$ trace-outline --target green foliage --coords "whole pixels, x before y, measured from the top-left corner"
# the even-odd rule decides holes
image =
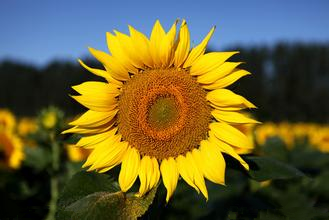
[[[49,167],[51,163],[51,156],[52,158],[51,152],[50,150],[43,148],[38,148],[40,147],[36,148],[26,148],[24,149],[26,158],[23,163],[27,166],[33,168],[37,171],[47,170]]]
[[[243,156],[250,166],[250,172],[245,171],[238,161],[227,155],[224,155],[227,166],[225,180],[225,186],[219,185],[206,181],[209,197],[208,201],[180,178],[177,188],[168,204],[165,203],[166,190],[162,183],[142,198],[135,197],[134,193],[127,194],[120,192],[117,181],[120,167],[115,168],[106,174],[80,172],[82,162],[69,161],[65,146],[75,142],[79,136],[59,135],[60,131],[64,129],[62,115],[53,128],[42,127],[29,137],[34,143],[33,147],[25,147],[25,159],[20,170],[10,170],[0,167],[0,203],[5,204],[0,213],[0,219],[54,219],[56,210],[56,218],[60,220],[65,219],[141,219],[191,219],[270,220],[307,219],[322,220],[329,219],[328,209],[329,205],[329,173],[327,168],[329,164],[329,155],[318,151],[311,147],[307,141],[298,141],[292,146],[287,147],[279,138],[271,138],[266,141],[265,146],[257,146],[257,153],[262,156],[249,155]],[[138,192],[138,180],[130,191]]]
[[[329,219],[329,214],[328,210],[329,204],[329,190],[328,186],[329,176],[329,172],[325,170],[327,166],[319,166],[315,161],[314,165],[305,159],[304,164],[298,161],[298,169],[294,168],[295,158],[298,158],[299,154],[305,154],[305,158],[309,155],[320,154],[323,161],[318,164],[325,165],[324,161],[329,162],[328,154],[324,154],[311,149],[305,146],[301,149],[288,150],[285,146],[283,148],[279,146],[280,141],[274,140],[267,143],[267,155],[273,153],[278,159],[265,157],[246,156],[245,158],[250,165],[250,170],[247,174],[256,180],[251,180],[242,172],[238,172],[236,164],[231,163],[230,159],[225,158],[228,166],[226,173],[226,186],[222,187],[208,182],[209,200],[207,203],[203,203],[202,199],[187,185],[180,182],[172,201],[163,213],[166,213],[160,219],[210,219],[251,220],[255,219],[260,220],[286,220],[290,219],[307,220],[311,219],[318,220]],[[255,182],[267,180],[266,182]],[[279,149],[275,149],[277,145]]]
[[[263,211],[259,213],[259,217],[255,220],[289,220],[287,219],[289,218],[285,217],[275,214],[265,211]]]
[[[73,176],[64,189],[59,200],[59,207],[57,215],[57,219],[75,219],[79,220],[104,219],[136,219],[145,213],[152,202],[157,190],[156,188],[143,197],[137,197],[131,194],[126,194],[120,191],[116,183],[105,174],[89,173],[82,171]]]
[[[298,186],[290,185],[287,189],[282,190],[270,187],[271,194],[276,200],[279,204],[278,210],[281,214],[289,219],[309,220],[310,219],[328,219],[329,215],[326,209],[322,208],[316,207],[314,203],[315,203],[313,199],[308,198],[302,191]]]

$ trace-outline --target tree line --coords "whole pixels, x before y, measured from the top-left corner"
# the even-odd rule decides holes
[[[274,46],[236,47],[232,50],[239,50],[240,54],[234,56],[231,61],[246,61],[240,66],[253,74],[240,80],[231,87],[235,92],[243,95],[257,105],[258,109],[252,112],[260,120],[283,121],[281,120],[329,123],[329,44],[295,44],[281,43]],[[5,60],[0,63],[0,107],[10,108],[16,115],[35,115],[41,108],[51,105],[55,105],[63,109],[69,115],[73,115],[84,111],[81,106],[68,96],[74,93],[70,87],[88,80],[102,80],[85,70],[75,62],[61,61],[55,61],[42,68],[9,60]],[[93,59],[87,57],[86,63],[94,67],[101,68],[100,64]]]

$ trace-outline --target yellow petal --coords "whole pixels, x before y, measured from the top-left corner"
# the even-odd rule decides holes
[[[192,170],[190,167],[190,165],[185,157],[181,155],[179,155],[176,159],[177,167],[179,172],[181,176],[185,181],[187,183],[191,186],[199,193],[200,191],[196,185],[194,184],[194,180]]]
[[[152,173],[153,173],[150,179],[149,189],[151,189],[157,185],[159,181],[160,177],[160,172],[159,165],[157,159],[156,160],[153,156],[151,159],[153,169]]]
[[[151,44],[155,43],[160,42],[165,35],[165,32],[159,20],[156,20],[156,21],[153,27],[151,34],[150,40]]]
[[[111,85],[107,83],[94,81],[88,81],[72,87],[74,90],[83,95],[91,95],[97,93],[105,95],[111,95],[118,96],[120,93],[117,87],[118,86]]]
[[[119,111],[117,109],[107,112],[100,112],[89,110],[77,119],[68,124],[76,126],[75,125],[87,127],[98,127],[106,124],[110,122],[112,122],[111,121],[117,113]]]
[[[234,148],[234,150],[237,154],[241,155],[245,154],[249,154],[253,152],[253,149],[238,148]]]
[[[86,136],[82,137],[75,145],[81,147],[88,148],[92,148],[99,143],[100,143],[108,138],[112,138],[117,131],[119,129],[116,127],[108,131],[97,134]]]
[[[153,65],[153,61],[150,52],[150,43],[146,36],[140,32],[136,30],[131,26],[129,26],[129,29],[131,37],[131,41],[134,47],[135,51],[139,52],[138,53],[138,55],[143,62],[143,63],[149,67],[152,67]]]
[[[85,64],[80,59],[78,60],[81,65],[90,72],[98,76],[100,76],[106,79],[108,82],[118,86],[118,87],[122,87],[123,83],[122,82],[117,80],[112,77],[110,73],[104,70],[102,70],[94,68],[89,67]]]
[[[129,147],[122,161],[121,168],[118,181],[121,189],[124,192],[128,191],[134,183],[138,175],[140,164],[140,156],[137,150],[134,148]]]
[[[162,41],[165,37],[165,32],[162,26],[159,21],[160,20],[156,20],[151,33],[150,42],[150,50],[152,57],[152,59],[154,63],[154,67],[161,67],[162,65],[162,58],[160,54],[161,53],[162,45],[161,47]]]
[[[252,74],[251,73],[245,70],[241,70],[237,69],[237,70],[226,76],[222,78],[221,78],[214,82],[208,85],[203,85],[201,86],[205,89],[212,90],[224,88],[232,84],[238,80],[242,77],[248,75]]]
[[[108,54],[102,51],[89,47],[89,50],[92,55],[103,64],[106,70],[110,73],[113,78],[117,80],[124,81],[128,80],[130,78],[129,75],[128,70],[121,64],[119,60]]]
[[[93,68],[90,67],[85,64],[82,60],[78,59],[78,61],[80,64],[82,66],[90,72],[98,76],[100,76],[106,79],[107,78],[111,78],[110,74],[107,71],[99,69]]]
[[[107,155],[102,159],[104,160],[99,160],[99,165],[101,167],[103,167],[101,164],[104,163],[104,167],[107,167],[113,168],[114,167],[121,163],[123,158],[126,153],[128,146],[128,142],[119,142],[117,146],[115,148],[115,144],[113,147],[113,152],[112,150],[110,154],[109,152],[111,151],[109,150]],[[106,151],[102,151],[105,153],[106,153]],[[98,161],[96,161],[96,165],[97,163]]]
[[[96,145],[93,150],[89,155],[86,161],[83,165],[82,167],[84,168],[90,166],[92,166],[95,162],[101,158],[105,158],[103,157],[105,156],[103,151],[105,150],[107,152],[113,149],[113,145],[117,145],[120,141],[121,140],[121,136],[119,135],[115,135],[110,138],[108,138]],[[93,169],[88,169],[91,170]],[[104,165],[103,167],[105,167]],[[99,168],[101,168],[100,166]]]
[[[229,111],[214,110],[210,113],[216,118],[216,120],[229,123],[236,124],[252,124],[259,123],[259,122],[251,118],[249,118],[245,115],[237,112]]]
[[[230,106],[222,107],[215,105],[211,103],[208,104],[215,109],[223,111],[239,111],[245,109],[245,107],[243,106]]]
[[[232,92],[232,91],[225,89],[216,89],[218,90],[214,90],[207,93],[206,99],[215,105],[221,107],[229,107],[248,108],[255,108],[255,106],[253,104],[243,97]]]
[[[163,182],[167,190],[166,201],[167,202],[168,202],[173,193],[176,188],[179,176],[179,173],[177,167],[176,161],[172,158],[170,156],[170,158],[162,160],[160,168]]]
[[[201,75],[212,71],[216,71],[219,72],[220,66],[229,58],[239,52],[233,51],[235,52],[211,52],[206,54],[202,56],[196,61],[192,65],[190,70],[190,74],[194,76],[197,75]],[[225,65],[224,68],[226,68]],[[214,74],[213,72],[212,75]]]
[[[208,201],[208,194],[207,189],[205,183],[205,182],[202,171],[200,169],[197,165],[196,159],[194,157],[191,152],[189,152],[186,154],[186,158],[192,168],[193,172],[194,180],[195,185],[198,187],[201,192],[205,197]]]
[[[137,195],[137,196],[141,196],[145,194],[149,189],[148,187],[149,185],[150,178],[150,174],[151,170],[154,170],[151,167],[152,163],[151,162],[151,158],[148,156],[144,156],[143,158],[142,156],[140,167],[139,173],[140,185],[139,192]]]
[[[213,131],[214,135],[219,139],[227,143],[236,147],[245,148],[253,148],[253,147],[246,135],[237,129],[225,123],[221,123],[215,122],[209,125],[210,130]]]
[[[183,65],[183,68],[186,68],[192,66],[194,63],[196,61],[203,55],[206,49],[208,43],[210,39],[214,32],[215,28],[214,26],[207,35],[199,45],[192,49]]]
[[[143,60],[143,57],[140,57],[140,53],[135,48],[135,46],[130,37],[130,36],[124,34],[115,30],[114,32],[116,35],[118,41],[122,49],[129,58],[130,61],[133,65],[134,66],[139,69],[144,69],[145,67]]]
[[[110,170],[111,168],[112,167],[108,167],[106,168],[102,168],[97,170],[98,173],[104,173]]]
[[[217,80],[220,79],[229,74],[239,65],[242,63],[240,62],[225,62],[217,68],[200,76],[197,77],[197,82],[204,84],[208,84],[213,83]]]
[[[93,134],[97,134],[108,131],[109,130],[114,126],[114,121],[110,121],[112,122],[105,125],[97,127],[87,127],[75,126],[66,130],[61,133],[64,134],[71,133],[84,134],[89,134],[89,135]]]
[[[220,149],[220,151],[229,155],[238,160],[243,167],[247,170],[249,170],[249,166],[237,153],[230,145],[218,139],[213,133],[213,131],[209,131],[209,141],[214,144],[214,145]]]
[[[219,148],[218,148],[213,144],[207,140],[202,140],[204,141],[201,141],[199,150],[193,150],[192,154],[194,155],[194,158],[198,158],[198,163],[199,165],[202,169],[203,174],[206,178],[215,183],[224,185],[225,183],[225,168],[226,166],[225,161]]]
[[[89,150],[95,149],[99,147],[102,147],[104,143],[107,143],[112,140],[113,141],[118,141],[120,140],[120,136],[116,135],[117,127],[113,127],[115,128],[111,128],[111,130],[105,131],[101,133],[97,134],[94,134],[87,136],[82,137],[76,145],[76,146],[85,148],[86,149],[91,149]],[[94,137],[92,140],[91,137]],[[81,139],[81,143],[80,141]]]
[[[110,167],[110,169],[120,164],[126,152],[128,146],[128,142],[122,142],[118,141],[116,142],[109,142],[110,144],[105,145],[105,144],[100,147],[95,148],[92,153],[96,152],[94,153],[97,155],[95,160],[94,162],[88,170],[100,169],[103,168]]]
[[[119,38],[115,36],[109,32],[106,33],[107,38],[107,42],[108,48],[114,58],[115,58],[119,61],[122,66],[124,66],[127,71],[134,74],[138,73],[138,70],[133,66],[132,61],[131,61],[129,56],[123,48],[118,39]]]
[[[187,57],[190,49],[190,35],[187,24],[185,20],[182,21],[184,22],[182,22],[179,34],[178,44],[175,52],[174,61],[174,66],[179,67],[183,64]]]
[[[174,47],[176,36],[177,22],[179,21],[175,21],[171,28],[162,40],[160,46],[160,51],[159,51],[161,62],[162,60],[162,67],[164,68],[168,68],[172,63],[173,58],[175,50],[174,51]]]
[[[71,96],[79,102],[92,110],[99,111],[108,111],[112,110],[115,106],[117,102],[116,98],[115,97],[119,95],[119,91],[115,86],[100,82],[86,82],[76,86],[71,87],[74,89],[78,92],[82,94],[81,96]]]
[[[176,158],[176,160],[178,167],[179,172],[183,179],[191,186],[196,189],[197,192],[201,191],[204,196],[208,199],[208,194],[204,179],[202,174],[197,166],[197,164],[190,151],[186,155],[186,157],[182,156],[181,155]]]
[[[139,192],[136,196],[142,196],[155,186],[158,183],[160,175],[159,167],[158,163],[155,158],[151,158],[148,156],[144,156],[141,161],[141,163],[139,173],[140,185]]]
[[[109,97],[103,97],[93,96],[95,97],[87,96],[70,96],[73,98],[81,104],[90,109],[96,111],[103,112],[107,112],[112,110],[116,108],[117,106],[117,100],[113,98]]]

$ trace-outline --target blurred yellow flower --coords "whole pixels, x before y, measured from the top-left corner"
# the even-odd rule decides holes
[[[4,131],[0,132],[0,151],[4,156],[4,163],[11,168],[16,169],[20,167],[21,163],[24,158],[23,145],[19,137],[10,132],[7,132]]]
[[[294,129],[293,125],[287,122],[282,122],[278,124],[277,129],[277,136],[281,138],[285,144],[286,144],[287,148],[291,149],[294,145],[295,137]]]
[[[329,125],[321,125],[313,123],[294,123],[284,122],[276,123],[268,122],[261,125],[258,125],[255,130],[255,134],[256,142],[260,145],[264,145],[267,139],[273,137],[277,137],[281,139],[286,145],[287,149],[292,149],[298,141],[308,141],[312,147],[319,150],[323,152],[329,152]]]
[[[329,153],[329,127],[320,127],[315,131],[311,137],[310,135],[310,143],[316,147],[314,148],[316,148],[322,152],[324,152]]]
[[[21,118],[18,123],[17,127],[17,131],[20,136],[24,137],[29,134],[35,132],[37,129],[37,123],[35,119],[31,118],[28,118],[24,117],[26,118]]]
[[[265,144],[267,139],[273,137],[275,137],[277,134],[276,125],[273,123],[266,123],[256,126],[255,131],[255,137],[256,141],[259,145],[263,145]]]
[[[54,111],[48,110],[50,111],[45,111],[43,115],[42,114],[41,122],[44,127],[48,129],[53,129],[57,122],[57,113]]]
[[[8,131],[13,132],[14,128],[16,125],[16,119],[14,115],[9,110],[5,109],[0,109],[0,131]]]

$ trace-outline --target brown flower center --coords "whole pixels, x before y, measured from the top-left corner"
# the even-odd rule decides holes
[[[158,69],[156,70],[148,70],[136,75],[125,84],[122,89],[122,93],[119,98],[119,103],[118,126],[124,140],[137,149],[138,149],[141,155],[153,156],[158,159],[162,159],[172,157],[176,157],[198,147],[201,140],[205,139],[207,134],[209,121],[211,116],[209,107],[206,100],[206,93],[192,77],[185,70],[169,69],[164,70]]]

